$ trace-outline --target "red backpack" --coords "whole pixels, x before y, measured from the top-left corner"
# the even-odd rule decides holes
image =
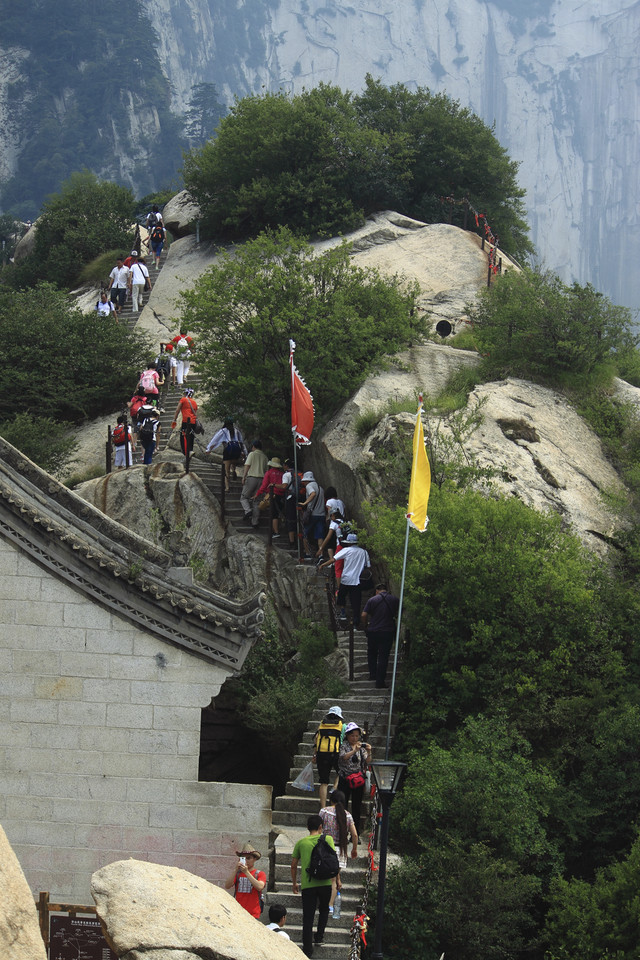
[[[113,441],[116,446],[120,446],[125,444],[126,440],[126,432],[124,424],[118,424],[114,429],[112,435]]]

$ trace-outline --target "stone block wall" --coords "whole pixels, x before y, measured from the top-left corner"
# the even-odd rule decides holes
[[[48,890],[53,899],[90,904],[89,882],[92,872],[110,862],[130,857],[178,866],[216,883],[224,879],[233,867],[235,845],[250,840],[265,854],[271,827],[271,786],[197,782],[201,710],[219,691],[228,674],[223,668],[180,650],[111,613],[41,567],[7,541],[0,539],[0,819],[33,891]]]

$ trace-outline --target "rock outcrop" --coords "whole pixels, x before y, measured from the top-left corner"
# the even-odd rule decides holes
[[[6,960],[47,960],[47,955],[40,931],[37,913],[32,895],[21,868],[2,827],[0,827],[0,956]]]
[[[183,190],[169,200],[162,211],[163,221],[166,228],[176,238],[182,237],[194,232],[194,223],[200,215],[200,209],[187,191]]]
[[[469,396],[470,409],[479,404],[483,422],[467,441],[464,449],[479,467],[494,467],[493,489],[516,497],[539,510],[555,510],[587,546],[600,552],[616,526],[616,518],[605,502],[606,493],[624,494],[620,478],[604,455],[599,439],[567,402],[555,391],[520,380],[509,380],[480,385]],[[338,413],[323,433],[312,454],[317,476],[330,477],[356,514],[363,503],[386,492],[401,461],[397,451],[407,449],[414,429],[416,404],[407,399],[404,413],[384,415],[385,402],[415,397],[420,390],[435,397],[451,372],[476,362],[475,355],[436,344],[426,344],[400,355],[401,365],[370,379]],[[358,417],[370,411],[380,411],[380,418],[363,439],[356,431]],[[425,415],[429,418],[428,396]]]
[[[299,960],[303,955],[298,946],[269,930],[241,907],[229,893],[184,870],[131,859],[113,863],[93,874],[91,885],[92,893],[107,940],[117,956],[123,960]]]

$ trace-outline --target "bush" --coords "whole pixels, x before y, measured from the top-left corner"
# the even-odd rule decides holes
[[[26,408],[41,417],[76,423],[109,411],[130,396],[131,386],[148,355],[149,345],[143,337],[110,320],[98,320],[95,315],[85,315],[69,304],[67,296],[49,284],[43,283],[31,290],[22,292],[0,289],[0,335],[4,349],[4,362],[11,375],[0,382],[0,420],[11,420],[19,408]]]
[[[77,440],[69,434],[70,424],[57,422],[49,417],[37,417],[25,412],[16,414],[13,418],[0,423],[0,435],[43,469],[52,473],[59,471],[67,464],[77,446]]]
[[[577,388],[580,393],[613,374],[619,356],[628,363],[637,342],[632,330],[632,317],[629,309],[616,306],[589,285],[582,287],[575,283],[569,288],[556,275],[525,270],[520,274],[511,270],[482,292],[479,301],[469,312],[479,350],[485,354],[489,375],[519,376],[555,386]]]

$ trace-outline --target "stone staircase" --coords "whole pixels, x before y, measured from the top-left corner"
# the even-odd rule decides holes
[[[384,757],[388,720],[389,690],[376,690],[374,682],[369,680],[366,653],[366,638],[363,632],[355,631],[354,680],[341,698],[319,700],[296,753],[284,796],[277,797],[273,814],[273,830],[277,835],[264,916],[264,922],[268,922],[268,905],[275,903],[281,904],[288,910],[285,929],[296,944],[302,943],[302,912],[300,895],[294,896],[291,890],[290,862],[294,845],[299,838],[307,835],[306,822],[308,815],[319,812],[318,782],[313,793],[304,793],[292,787],[292,782],[311,759],[313,739],[319,724],[334,703],[340,706],[347,722],[354,720],[367,729],[366,740],[371,744],[374,758]],[[365,800],[363,807],[358,859],[349,859],[347,869],[342,872],[342,912],[339,920],[329,919],[323,944],[314,946],[314,956],[324,960],[348,960],[351,941],[350,933],[354,916],[362,898],[367,867],[367,847],[369,830],[370,802]],[[339,647],[348,655],[348,632],[339,635]]]

